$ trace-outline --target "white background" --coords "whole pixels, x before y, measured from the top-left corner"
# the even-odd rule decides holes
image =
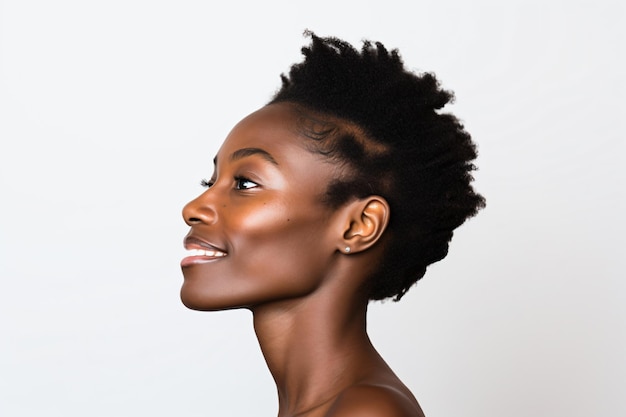
[[[625,7],[618,1],[431,1],[256,1],[240,2],[117,0],[6,0],[0,2],[0,416],[275,416],[275,388],[258,349],[247,310],[203,314],[186,310],[179,301],[181,242],[186,230],[180,215],[183,204],[201,191],[198,180],[211,174],[211,160],[224,136],[239,119],[264,104],[279,85],[279,74],[299,59],[305,28],[358,43],[366,37],[399,48],[409,69],[434,72],[458,97],[452,108],[480,145],[476,188],[487,197],[488,207],[456,232],[448,258],[430,268],[425,278],[399,303],[372,304],[369,329],[375,344],[419,399],[428,417],[469,416],[625,416],[626,410],[625,155]]]

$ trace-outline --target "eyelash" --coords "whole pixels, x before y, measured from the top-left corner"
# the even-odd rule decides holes
[[[245,177],[240,176],[236,176],[235,178],[234,176],[235,184],[235,189],[238,190],[247,190],[253,188],[257,188],[258,184],[251,180]],[[209,188],[214,185],[214,181],[210,180],[202,179],[200,182],[201,186],[206,187],[204,188]],[[243,182],[244,183],[251,183],[255,186],[247,188],[243,187],[242,186]]]
[[[205,188],[210,188],[214,183],[214,181],[213,180],[209,180],[207,181],[206,179],[202,179],[200,182],[200,185]]]

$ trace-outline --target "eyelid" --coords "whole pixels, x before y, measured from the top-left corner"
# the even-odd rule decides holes
[[[241,166],[232,168],[239,172],[242,168],[246,175],[234,175],[233,178],[234,184],[233,188],[238,191],[246,191],[258,188],[262,186],[258,178],[253,169],[248,174],[248,169],[246,163]],[[217,156],[214,160],[214,171],[213,175],[210,180],[202,179],[200,182],[201,186],[205,188],[210,188],[214,186],[217,181],[216,174],[218,170],[217,167]],[[248,182],[254,184],[254,186],[248,187],[241,187],[241,183]],[[236,165],[240,165],[238,162]]]
[[[259,183],[247,177],[241,176],[236,176],[234,177],[235,183],[235,189],[239,191],[244,191],[254,189],[260,187]],[[242,183],[250,183],[254,184],[254,187],[246,188],[240,187],[241,182]]]
[[[243,176],[234,176],[235,188],[237,190],[247,190],[256,188],[260,186],[259,183],[248,178]],[[200,182],[201,187],[210,188],[216,183],[214,179],[207,180],[203,178]],[[254,187],[244,188],[240,187],[240,183],[244,183],[242,182],[250,183],[254,184]]]

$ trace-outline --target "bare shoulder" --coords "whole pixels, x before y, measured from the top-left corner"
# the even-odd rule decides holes
[[[378,385],[360,384],[349,388],[340,394],[324,417],[425,417],[416,400],[395,387],[387,385]]]

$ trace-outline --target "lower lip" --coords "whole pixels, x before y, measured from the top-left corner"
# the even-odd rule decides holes
[[[182,259],[181,263],[181,267],[187,267],[193,265],[208,263],[216,261],[225,258],[223,257],[217,257],[195,256],[190,256]]]

